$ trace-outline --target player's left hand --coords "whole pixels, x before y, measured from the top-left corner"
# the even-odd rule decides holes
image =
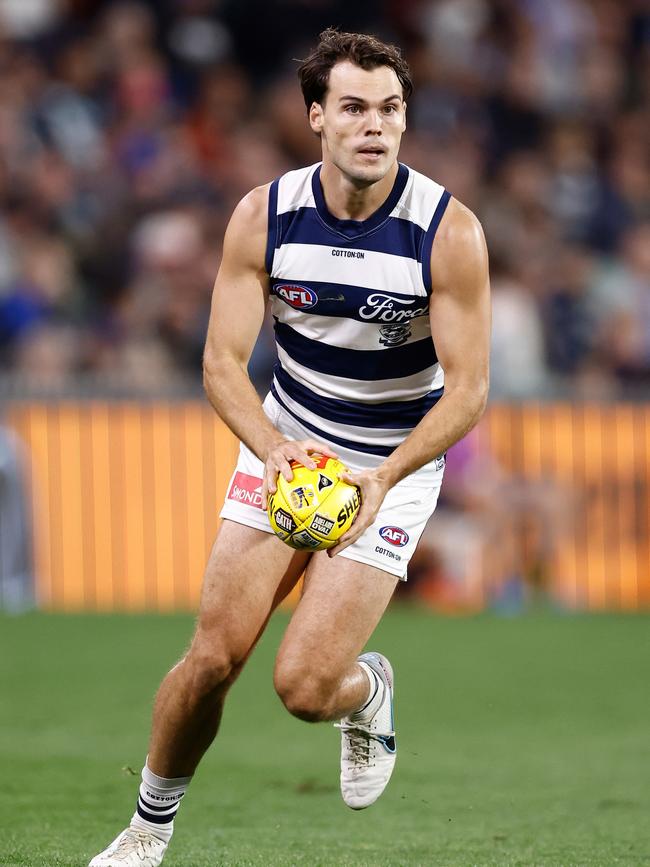
[[[381,476],[380,469],[376,469],[359,472],[347,472],[339,474],[342,480],[359,487],[361,492],[361,507],[351,527],[340,539],[337,544],[327,551],[328,556],[332,557],[339,553],[358,539],[362,534],[374,521],[390,486]]]

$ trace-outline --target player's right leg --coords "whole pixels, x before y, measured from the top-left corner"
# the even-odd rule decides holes
[[[156,697],[150,743],[136,810],[130,826],[103,852],[91,860],[89,867],[157,867],[161,862],[172,832],[175,813],[199,761],[217,733],[225,696],[255,645],[274,609],[295,584],[305,567],[309,555],[291,549],[269,533],[226,520],[221,527],[206,569],[197,626],[189,650],[165,678]]]

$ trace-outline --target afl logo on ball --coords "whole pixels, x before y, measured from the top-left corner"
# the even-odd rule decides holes
[[[315,292],[308,288],[300,285],[288,284],[282,284],[276,286],[274,290],[278,297],[294,308],[299,309],[308,309],[314,306],[318,302],[318,297]]]
[[[397,547],[402,547],[408,543],[409,537],[407,533],[401,528],[393,526],[385,526],[380,529],[379,533],[383,540]]]

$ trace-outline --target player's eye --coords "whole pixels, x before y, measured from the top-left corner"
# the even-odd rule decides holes
[[[360,113],[361,107],[357,104],[351,104],[347,106],[345,110],[349,113],[356,114]]]

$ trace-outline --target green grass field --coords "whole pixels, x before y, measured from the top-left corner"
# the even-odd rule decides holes
[[[338,795],[338,733],[328,725],[307,725],[286,715],[271,685],[272,659],[287,617],[277,615],[229,700],[220,737],[206,758],[183,803],[165,865],[189,867],[224,865],[499,865],[650,865],[650,616],[565,616],[542,613],[509,620],[489,615],[464,619],[443,619],[400,608],[388,613],[370,644],[388,654],[395,667],[399,756],[393,780],[379,803],[359,814],[345,808]],[[0,864],[4,867],[81,867],[123,827],[133,809],[137,785],[127,768],[140,770],[146,746],[151,699],[161,676],[183,649],[193,624],[188,616],[30,616],[0,618]]]

